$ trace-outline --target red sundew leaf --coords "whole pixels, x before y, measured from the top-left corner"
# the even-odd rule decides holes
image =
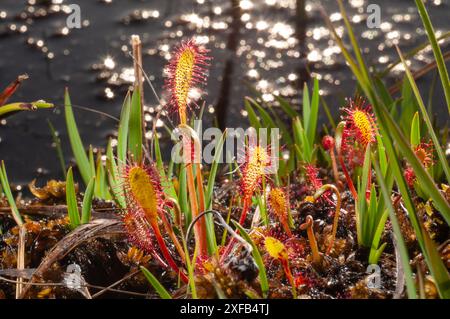
[[[5,104],[9,99],[15,92],[23,81],[27,79],[28,79],[28,75],[21,75],[17,77],[17,78],[14,82],[10,83],[8,87],[0,94],[0,107]]]

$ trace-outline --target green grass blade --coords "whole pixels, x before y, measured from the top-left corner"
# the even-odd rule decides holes
[[[311,106],[310,102],[309,91],[307,83],[304,83],[302,100],[303,102],[302,107],[303,127],[306,129],[308,125],[308,120],[310,116],[311,110]]]
[[[17,225],[20,227],[23,225],[23,220],[18,210],[13,196],[10,188],[7,174],[5,166],[4,161],[1,162],[0,173],[0,185],[2,186],[4,194],[5,194],[9,204],[14,219]]]
[[[299,113],[292,108],[289,102],[287,102],[284,98],[275,95],[274,97],[278,102],[285,113],[291,118],[293,118],[299,116]]]
[[[442,53],[437,40],[436,35],[429,16],[424,4],[421,0],[415,0],[417,7],[426,31],[431,45],[438,69],[445,95],[448,111],[450,115],[450,82],[448,73]]]
[[[107,147],[106,174],[108,178],[107,180],[109,185],[110,191],[114,199],[119,207],[126,208],[126,204],[123,192],[123,188],[121,186],[121,179],[118,166],[115,160],[111,143],[111,140],[110,140]]]
[[[220,160],[222,156],[223,151],[223,147],[226,137],[227,131],[225,131],[220,138],[216,145],[215,149],[215,153],[211,167],[208,179],[207,186],[205,194],[205,206],[207,210],[211,210],[212,208],[213,194],[213,190],[216,178],[218,168]]]
[[[40,109],[44,109],[53,108],[54,106],[53,104],[40,101],[36,101],[38,102],[25,103],[27,102],[18,102],[0,106],[0,119],[9,113],[10,113],[22,111],[34,111]]]
[[[80,137],[76,122],[74,116],[71,102],[68,90],[66,88],[65,95],[65,116],[68,133],[73,153],[79,170],[83,180],[86,186],[88,184],[93,175],[91,169],[91,167]]]
[[[430,45],[429,41],[426,41],[413,49],[409,51],[405,54],[405,58],[408,59],[413,57],[419,52],[426,48]],[[383,71],[378,74],[379,77],[382,78],[388,75],[392,69],[402,62],[398,59],[388,65]],[[448,31],[441,34],[442,35],[437,38],[437,42],[438,41],[444,40],[450,37],[450,31]]]
[[[122,107],[119,125],[118,130],[118,135],[117,154],[119,171],[121,172],[123,170],[123,166],[126,165],[127,152],[128,146],[128,135],[130,120],[131,104],[130,93],[128,92]]]
[[[257,247],[245,230],[240,224],[233,220],[234,221],[232,221],[234,225],[239,231],[239,235],[243,237],[252,247],[253,248],[252,253],[253,256],[256,264],[257,264],[259,271],[259,276],[261,288],[262,293],[264,298],[266,298],[268,294],[269,290],[269,285],[267,277],[267,275],[264,263],[260,253]]]
[[[188,206],[187,184],[187,179],[186,168],[185,166],[182,162],[179,166],[179,182],[178,180],[179,188],[179,193],[178,195],[180,208],[183,214],[184,212],[185,216],[185,223],[186,227],[188,227],[192,221],[192,217],[189,205]]]
[[[94,154],[92,145],[90,145],[89,148],[88,154],[88,158],[90,166],[91,175],[94,176],[96,175],[95,162],[94,158]]]
[[[388,163],[385,146],[384,145],[383,140],[378,134],[377,137],[377,142],[378,158],[380,162],[380,167],[385,177],[388,169]]]
[[[104,167],[101,158],[103,153],[99,152],[97,157],[96,172],[95,187],[94,189],[96,197],[99,198],[107,200],[111,199],[111,195],[108,191],[106,176]]]
[[[172,299],[172,297],[170,294],[162,285],[152,273],[145,268],[146,267],[141,266],[140,268],[146,278],[158,294],[162,299]]]
[[[416,112],[411,123],[411,132],[410,143],[412,147],[415,147],[419,145],[421,141],[420,125],[418,112]]]
[[[370,81],[369,78],[369,74],[368,69],[365,63],[361,53],[361,50],[359,46],[348,18],[345,8],[343,5],[342,0],[338,0],[338,3],[342,17],[352,45],[359,67],[361,71],[361,75],[363,76],[366,81]]]
[[[321,95],[320,97],[320,101],[329,122],[329,123],[333,129],[336,129],[336,123],[332,115],[329,107],[325,100]]]
[[[246,99],[244,102],[246,110],[248,114],[249,121],[253,128],[254,128],[258,131],[262,127],[259,119],[258,118],[256,113],[248,100]]]
[[[68,214],[70,222],[70,225],[71,229],[74,229],[80,225],[80,218],[78,208],[74,182],[73,177],[72,167],[70,167],[67,173],[66,186],[66,199]]]
[[[314,78],[314,84],[310,111],[309,118],[305,119],[307,124],[306,128],[305,129],[307,133],[308,140],[313,144],[315,141],[317,129],[318,114],[319,108],[319,83],[317,78]]]
[[[134,158],[134,161],[140,162],[142,158],[142,148],[143,138],[141,101],[139,89],[136,89],[133,93],[131,101],[131,108],[129,122],[128,148],[128,149]]]
[[[95,178],[93,177],[90,182],[89,182],[84,195],[82,206],[82,212],[81,223],[84,224],[89,223],[91,218],[91,213],[92,203],[94,192]]]
[[[399,122],[401,128],[407,137],[410,135],[411,123],[413,119],[414,115],[419,109],[418,104],[414,96],[411,85],[406,75],[405,74],[403,81],[402,87],[400,107],[401,107],[401,113],[399,109],[395,109],[395,113],[400,113],[398,122]],[[398,116],[394,113],[394,117]]]
[[[175,191],[175,189],[171,180],[170,178],[171,177],[166,175],[163,162],[159,143],[159,139],[157,135],[156,133],[154,136],[154,149],[155,153],[156,165],[158,171],[161,178],[163,190],[165,194],[172,198],[178,201],[178,197]]]
[[[268,129],[268,139],[270,135],[270,129],[274,128],[278,127],[277,126],[274,121],[264,108],[258,103],[254,100],[248,97],[246,99],[253,105],[255,106],[258,111],[261,118],[263,122],[264,126],[264,127]]]

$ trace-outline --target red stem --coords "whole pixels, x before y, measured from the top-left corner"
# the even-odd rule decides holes
[[[185,274],[179,269],[172,257],[170,253],[160,232],[158,225],[154,221],[151,225],[153,229],[161,251],[163,255],[167,261],[169,265],[180,277],[183,282],[187,284],[189,280]]]
[[[344,163],[341,152],[338,156],[339,157],[339,161],[341,165],[343,173],[344,173],[348,186],[355,200],[357,200],[357,192],[354,186],[353,182],[349,173]]]

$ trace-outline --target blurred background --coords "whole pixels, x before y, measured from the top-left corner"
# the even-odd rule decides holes
[[[30,77],[10,101],[32,101],[40,99],[55,103],[57,107],[53,111],[25,112],[0,121],[0,159],[5,159],[11,181],[18,185],[27,183],[34,178],[62,178],[48,123],[49,119],[60,134],[65,157],[68,162],[72,156],[65,128],[62,100],[65,87],[69,87],[84,145],[105,148],[108,137],[114,137],[117,122],[108,116],[83,109],[87,108],[118,117],[124,97],[134,79],[129,41],[131,34],[139,34],[143,41],[144,67],[164,105],[164,68],[174,47],[183,39],[194,37],[210,49],[213,60],[209,80],[202,97],[207,103],[204,127],[216,124],[220,126],[247,127],[247,121],[242,101],[245,96],[255,96],[254,88],[260,92],[263,100],[276,106],[274,95],[284,96],[299,107],[303,83],[309,83],[312,75],[320,80],[321,93],[334,115],[344,103],[344,97],[354,95],[355,82],[327,28],[320,13],[322,6],[341,34],[344,34],[343,22],[335,0],[308,1],[302,0],[27,0],[0,0],[0,87],[4,88],[20,74],[27,73]],[[344,1],[368,63],[377,71],[382,71],[398,58],[393,45],[398,44],[404,53],[425,42],[426,37],[413,0],[351,0]],[[449,0],[430,0],[426,3],[438,37],[450,29]],[[449,120],[440,85],[433,90],[434,111],[441,126]],[[70,4],[78,4],[81,9],[82,29],[69,29],[66,25]],[[367,28],[367,6],[370,2],[381,7],[381,23],[379,28]],[[150,122],[160,106],[148,86],[145,87],[146,120]],[[418,70],[434,60],[431,50],[424,50],[410,61],[413,70]],[[434,69],[418,81],[424,98],[429,100],[429,92],[436,74]],[[384,80],[391,86],[403,78],[403,69],[397,66]],[[444,53],[449,51],[449,40],[441,46]],[[162,121],[171,122],[166,118],[157,124],[163,134]],[[321,110],[322,121],[327,117]]]

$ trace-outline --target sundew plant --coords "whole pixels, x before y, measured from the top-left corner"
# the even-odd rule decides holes
[[[304,84],[300,107],[280,96],[268,102],[258,90],[241,102],[250,122],[239,140],[227,128],[208,141],[203,141],[196,122],[201,121],[208,96],[204,90],[210,71],[219,66],[210,55],[209,47],[194,36],[171,48],[163,91],[156,94],[161,111],[154,120],[166,116],[172,120],[174,130],[156,131],[156,125],[145,126],[143,92],[155,90],[146,72],[151,66],[141,65],[140,49],[134,50],[135,80],[133,87],[125,96],[117,128],[117,138],[95,148],[83,143],[72,103],[80,92],[65,91],[63,112],[74,161],[69,162],[63,157],[59,137],[52,127],[52,136],[65,177],[60,181],[52,180],[41,186],[30,180],[31,199],[19,198],[11,184],[4,161],[0,167],[0,252],[0,293],[10,298],[95,298],[105,294],[152,298],[228,298],[251,299],[274,298],[341,298],[345,299],[386,298],[450,298],[450,174],[448,142],[448,128],[434,125],[433,101],[427,107],[417,84],[419,77],[411,71],[406,60],[418,52],[403,53],[397,46],[398,59],[390,69],[400,65],[404,71],[400,92],[390,92],[382,75],[368,67],[343,3],[339,0],[340,13],[346,27],[338,31],[324,10],[323,18],[356,81],[348,79],[348,85],[355,86],[354,95],[330,105],[322,98],[318,77]],[[424,25],[428,41],[422,47],[431,47],[443,96],[440,115],[450,117],[450,83],[445,60],[423,2],[416,0],[416,8]],[[18,112],[58,107],[43,101],[10,103],[10,99],[27,76],[20,76],[0,94],[0,119]],[[113,281],[103,283],[76,262],[79,256],[102,264]],[[79,268],[77,285],[63,280],[75,262]],[[239,154],[228,147],[230,140],[242,141]],[[181,154],[181,161],[165,154],[166,147]],[[207,143],[213,157],[207,161],[202,157]],[[329,122],[320,123],[321,113],[328,115]],[[168,96],[167,103],[157,97],[164,94]],[[330,108],[340,111],[334,119]]]

